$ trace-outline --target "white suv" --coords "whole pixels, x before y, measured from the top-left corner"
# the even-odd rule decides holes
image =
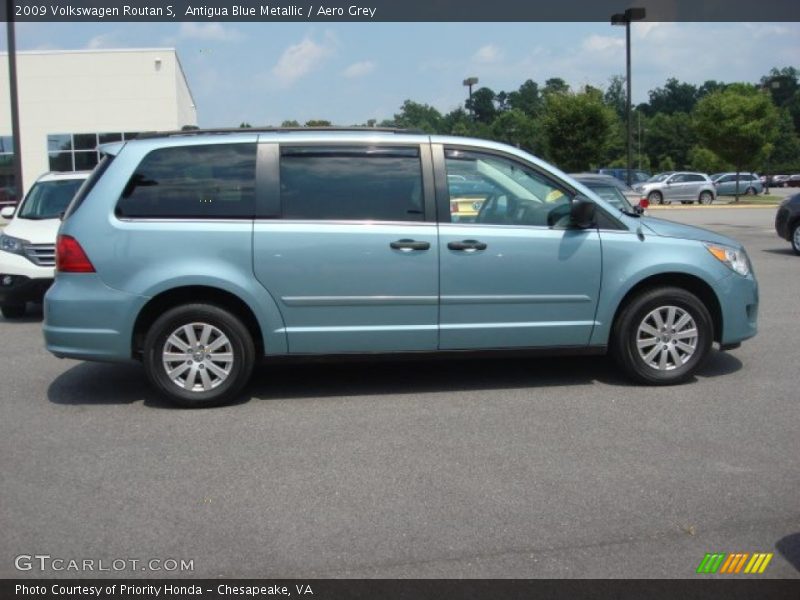
[[[27,301],[40,302],[53,280],[55,260],[54,251],[57,232],[61,222],[60,218],[71,200],[88,176],[90,172],[74,172],[70,173],[48,173],[40,177],[17,207],[4,207],[0,215],[5,219],[12,219],[0,234],[0,308],[5,318],[17,318],[24,315]]]

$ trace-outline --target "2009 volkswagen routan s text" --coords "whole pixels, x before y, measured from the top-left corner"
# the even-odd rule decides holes
[[[48,349],[57,356],[100,361],[141,360],[152,384],[171,401],[191,407],[227,403],[241,393],[259,357],[416,353],[486,350],[598,353],[610,351],[629,376],[642,383],[669,384],[686,381],[706,358],[714,340],[725,350],[756,334],[758,290],[746,252],[737,241],[708,231],[619,210],[553,167],[516,148],[481,140],[386,131],[242,130],[161,134],[102,147],[106,155],[67,210],[57,241],[57,277],[45,300],[44,333]]]

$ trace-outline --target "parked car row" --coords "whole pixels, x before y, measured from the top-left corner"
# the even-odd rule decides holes
[[[760,178],[762,185],[768,185],[771,187],[800,187],[800,174],[793,174],[791,175],[779,175],[763,176]]]

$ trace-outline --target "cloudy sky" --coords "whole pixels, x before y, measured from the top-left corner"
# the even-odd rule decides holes
[[[463,78],[473,76],[495,91],[511,91],[529,78],[541,83],[552,77],[561,77],[574,87],[586,84],[605,87],[611,76],[624,73],[624,29],[601,23],[253,23],[186,22],[182,23],[21,23],[17,25],[17,50],[153,47],[176,47],[198,107],[199,125],[206,127],[236,126],[244,120],[255,125],[276,125],[285,120],[329,119],[340,126],[391,117],[406,98],[432,105],[444,112],[464,102]],[[647,101],[647,92],[671,77],[698,84],[708,79],[755,82],[772,67],[800,66],[800,23],[635,23],[632,27],[634,102]],[[6,49],[5,28],[1,28],[0,48]]]

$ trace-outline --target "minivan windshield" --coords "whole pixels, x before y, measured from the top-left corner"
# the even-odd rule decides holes
[[[36,182],[28,193],[18,214],[18,218],[35,220],[54,219],[59,218],[64,212],[77,191],[83,183],[84,179],[79,178]]]

